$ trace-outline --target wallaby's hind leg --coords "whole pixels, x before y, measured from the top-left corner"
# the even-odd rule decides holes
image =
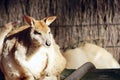
[[[1,52],[3,45],[4,40],[7,34],[11,31],[13,27],[12,22],[11,22],[7,24],[5,24],[5,26],[1,28],[0,33],[0,52]]]
[[[4,40],[6,36],[7,36],[10,31],[12,31],[13,27],[14,26],[20,23],[20,21],[16,21],[14,22],[10,22],[4,25],[0,30],[0,55],[2,50]]]
[[[14,26],[20,23],[20,21],[15,21],[17,22],[10,22],[6,24],[0,28],[0,60],[1,62],[1,57],[3,46],[4,40],[5,38],[9,33],[10,32],[12,31],[13,27]],[[1,68],[1,63],[0,65],[0,70]]]

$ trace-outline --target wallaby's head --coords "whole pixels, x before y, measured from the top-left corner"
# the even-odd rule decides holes
[[[25,19],[28,24],[30,25],[31,29],[30,35],[32,39],[33,40],[37,42],[41,45],[45,45],[43,46],[48,47],[51,45],[52,39],[52,35],[49,27],[48,27],[56,18],[56,16],[54,16],[42,19],[43,20],[36,20],[33,18],[28,16],[24,16]]]

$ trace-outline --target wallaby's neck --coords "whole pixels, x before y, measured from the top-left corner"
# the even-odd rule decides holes
[[[33,40],[32,41],[31,39],[30,44],[27,49],[27,54],[28,58],[35,54],[42,46],[43,45],[40,45],[37,41]]]

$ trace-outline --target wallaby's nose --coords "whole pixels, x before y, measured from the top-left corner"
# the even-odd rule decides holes
[[[50,41],[46,41],[45,45],[46,43],[46,46],[50,46],[51,44],[51,42]]]

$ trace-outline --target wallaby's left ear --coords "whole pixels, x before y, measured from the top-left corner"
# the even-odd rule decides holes
[[[48,25],[50,25],[56,18],[56,16],[50,16],[52,17],[48,17],[45,19],[45,23]]]
[[[24,18],[28,24],[32,27],[34,26],[34,19],[32,17],[25,15],[24,14]]]

